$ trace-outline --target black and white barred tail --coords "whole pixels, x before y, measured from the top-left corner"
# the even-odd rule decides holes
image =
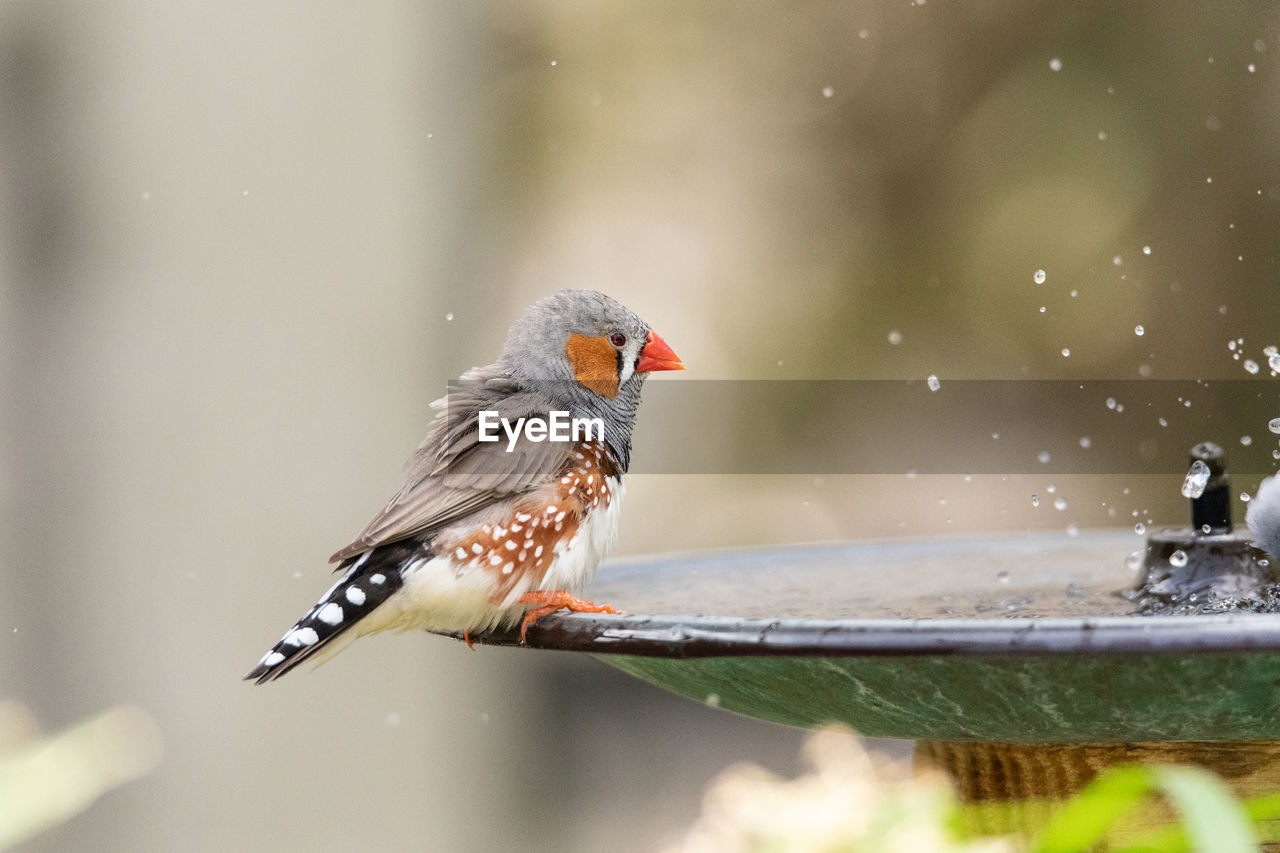
[[[335,654],[345,642],[336,647],[330,646],[403,586],[402,567],[425,555],[431,546],[421,540],[412,538],[380,547],[343,561],[336,570],[344,572],[340,578],[305,616],[300,619],[244,678],[261,684],[278,678],[325,650]],[[321,660],[328,656],[321,653]]]

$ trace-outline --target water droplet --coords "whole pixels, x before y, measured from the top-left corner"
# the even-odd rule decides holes
[[[1064,347],[1061,351],[1062,357],[1070,357],[1070,349]]]
[[[1247,492],[1242,492],[1240,495],[1240,500],[1245,503],[1249,502],[1251,498]]]
[[[1151,247],[1148,245],[1142,247],[1142,251],[1144,255],[1151,255]]]
[[[1084,449],[1089,449],[1091,446],[1091,441],[1090,437],[1086,436],[1082,436],[1079,440],[1080,447]]]
[[[1047,464],[1050,460],[1050,453],[1046,450],[1039,452],[1037,457],[1038,461],[1042,464]]]
[[[447,313],[445,319],[449,322],[453,321],[454,317],[454,313]]]
[[[902,333],[898,330],[894,329],[889,332],[887,337],[890,344],[895,346],[901,343],[903,339]]]
[[[1134,526],[1134,530],[1135,534],[1141,535],[1145,533],[1146,529],[1145,525],[1141,522],[1137,522]]]
[[[1114,397],[1108,397],[1106,400],[1106,404],[1107,408],[1113,410],[1116,408],[1117,402]]]
[[[1161,417],[1158,420],[1158,424],[1162,427],[1167,427],[1168,422],[1165,418]]]
[[[1139,569],[1143,564],[1143,553],[1139,551],[1134,551],[1129,554],[1125,561],[1126,566],[1130,569],[1133,570]]]
[[[1031,502],[1033,507],[1038,507],[1040,503],[1039,495],[1036,493],[1031,494]]]
[[[1212,529],[1211,525],[1206,523],[1201,526],[1201,533],[1207,535],[1211,533]]]
[[[720,707],[721,701],[719,694],[715,693],[709,693],[706,697],[704,701],[707,706],[714,708]]]
[[[1061,58],[1055,57],[1049,61],[1049,66],[1051,71],[1058,72],[1063,68]]]
[[[1268,430],[1274,434],[1280,434],[1280,418],[1274,418],[1268,422]]]
[[[1066,528],[1066,532],[1068,536],[1074,538],[1079,535],[1079,531],[1078,526],[1074,523],[1069,523]]]
[[[1135,336],[1142,336],[1146,333],[1143,325],[1140,324],[1135,326],[1134,330]]]
[[[1253,73],[1256,71],[1256,67],[1255,63],[1250,63],[1246,66],[1249,73]]]
[[[1183,483],[1181,491],[1183,497],[1194,499],[1202,496],[1210,478],[1210,471],[1207,465],[1203,460],[1197,459],[1192,463]]]
[[[1033,275],[1033,281],[1038,285],[1045,283],[1046,279],[1046,272],[1042,269],[1036,269]]]
[[[1059,497],[1054,500],[1054,508],[1058,511],[1062,511],[1066,509],[1068,505],[1067,501],[1063,497]]]
[[[822,94],[824,98],[829,98],[833,97],[834,93],[834,88],[831,86],[827,86],[822,89]]]
[[[1188,561],[1188,557],[1185,551],[1177,548],[1169,557],[1169,563],[1175,567],[1182,567],[1186,565]]]
[[[1042,314],[1046,312],[1046,306],[1040,306],[1039,309],[1039,313],[1043,313]]]
[[[1259,371],[1259,365],[1254,361],[1250,359],[1245,359],[1242,365],[1247,372],[1251,374],[1257,374]]]
[[[1114,265],[1118,266],[1122,264],[1122,260],[1121,256],[1117,255],[1118,256],[1114,256],[1112,261]]]
[[[1008,584],[1010,581],[1010,573],[1007,571],[1002,571],[997,574],[997,581],[1002,584]]]
[[[927,384],[930,391],[937,391],[940,387],[940,382],[937,376],[930,374],[927,379]]]
[[[1280,373],[1280,353],[1271,353],[1268,358],[1268,367],[1274,372]]]
[[[1237,345],[1235,340],[1230,340],[1227,345],[1229,350],[1232,351],[1236,350]]]

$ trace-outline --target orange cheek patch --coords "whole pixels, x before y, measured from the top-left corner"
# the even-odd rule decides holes
[[[617,352],[604,337],[589,337],[577,334],[570,334],[566,346],[566,354],[574,370],[575,379],[593,392],[612,399],[619,394],[619,379],[617,369]]]

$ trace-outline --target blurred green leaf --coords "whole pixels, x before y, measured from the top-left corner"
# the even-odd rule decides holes
[[[1150,768],[1134,765],[1115,767],[1102,774],[1066,803],[1054,816],[1041,834],[1033,849],[1038,853],[1079,853],[1090,849],[1104,838],[1108,830],[1123,816],[1133,811],[1148,795],[1152,786],[1152,776]]]
[[[1182,766],[1122,766],[1106,771],[1060,809],[1042,833],[1033,849],[1039,853],[1081,853],[1099,845],[1120,819],[1140,808],[1151,794],[1161,793],[1179,813],[1182,825],[1146,835],[1124,849],[1128,853],[1167,852],[1190,849],[1208,853],[1250,853],[1256,849],[1256,841],[1250,825],[1250,817],[1257,819],[1273,816],[1280,807],[1280,797],[1271,796],[1257,800],[1255,810],[1247,809],[1218,777],[1203,768]]]
[[[1258,848],[1249,821],[1249,816],[1240,802],[1222,780],[1205,768],[1186,766],[1157,766],[1149,768],[1155,783],[1178,812],[1194,849],[1219,853],[1250,853]]]
[[[134,706],[119,706],[99,714],[58,733],[34,740],[13,751],[0,754],[0,849],[8,849],[76,815],[104,793],[151,771],[160,761],[161,741],[158,727],[146,712]]]

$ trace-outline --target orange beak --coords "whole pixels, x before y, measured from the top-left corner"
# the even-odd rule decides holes
[[[635,370],[638,373],[672,370],[682,370],[686,368],[680,359],[663,339],[650,329],[645,346],[640,350],[640,357]]]

